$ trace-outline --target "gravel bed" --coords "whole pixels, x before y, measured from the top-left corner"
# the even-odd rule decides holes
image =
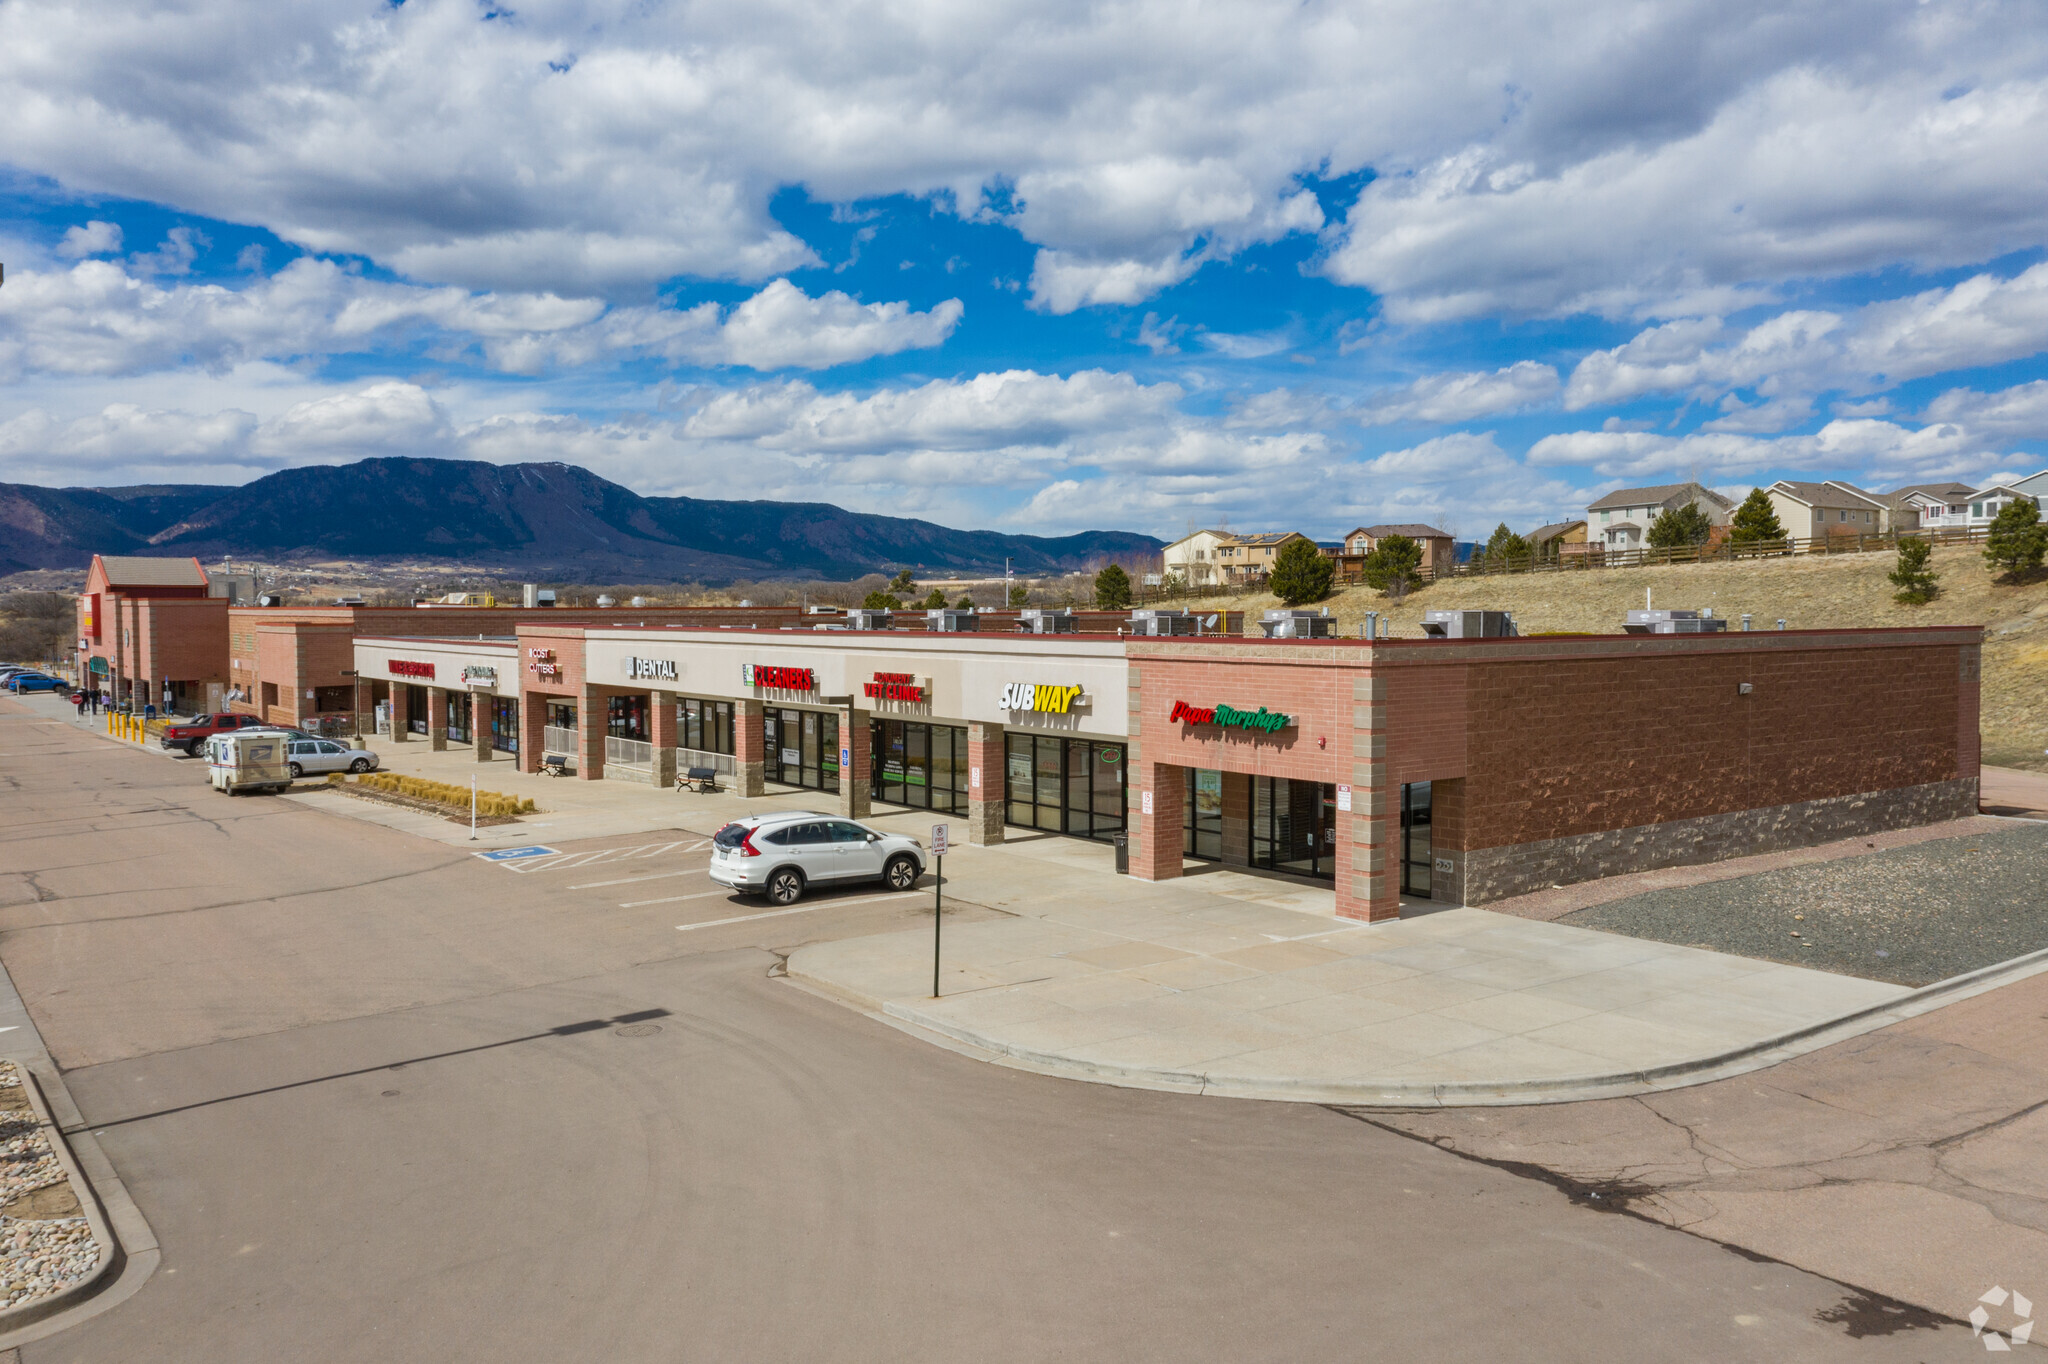
[[[1918,987],[2048,947],[2048,824],[2031,824],[1694,886],[1651,891],[1567,914],[1560,923]]]
[[[0,1311],[58,1291],[90,1273],[99,1263],[102,1251],[83,1215],[0,1215]],[[12,1206],[19,1213],[30,1213],[39,1205],[59,1204],[67,1214],[77,1214],[78,1208],[66,1174],[46,1132],[21,1092],[22,1076],[11,1062],[0,1062],[0,1205]]]

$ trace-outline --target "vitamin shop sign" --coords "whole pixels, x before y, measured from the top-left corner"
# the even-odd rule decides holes
[[[1197,725],[1210,725],[1225,729],[1234,728],[1270,734],[1293,725],[1293,718],[1283,713],[1272,712],[1263,707],[1254,712],[1236,709],[1223,704],[1207,707],[1194,706],[1182,701],[1175,701],[1169,721]]]

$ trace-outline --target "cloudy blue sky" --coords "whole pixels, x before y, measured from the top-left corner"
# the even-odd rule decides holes
[[[2034,3],[1448,0],[1396,3],[653,0],[268,0],[0,0],[0,482],[242,482],[282,467],[388,453],[577,462],[644,492],[810,500],[1041,533],[1116,526],[1175,536],[1196,523],[1334,535],[1364,521],[1429,519],[1466,536],[1559,518],[1610,488],[1693,478],[1735,492],[1779,476],[1841,477],[1879,488],[2048,467],[2048,28]]]

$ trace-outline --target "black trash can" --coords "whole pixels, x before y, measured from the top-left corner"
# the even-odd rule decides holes
[[[1115,852],[1115,870],[1118,875],[1129,875],[1128,832],[1118,832],[1113,834],[1111,839]]]

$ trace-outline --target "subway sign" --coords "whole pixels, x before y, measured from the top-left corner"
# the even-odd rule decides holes
[[[814,671],[808,668],[785,667],[750,664],[742,664],[742,681],[745,686],[777,690],[813,692],[818,689]]]
[[[1237,728],[1270,734],[1294,724],[1293,718],[1285,714],[1270,711],[1263,707],[1254,712],[1241,710],[1225,705],[1206,707],[1193,706],[1183,701],[1175,701],[1169,722],[1181,722],[1193,725],[1211,725],[1221,728]]]
[[[1030,684],[1011,684],[1004,687],[999,708],[1008,711],[1034,712],[1048,714],[1069,714],[1074,705],[1087,703],[1081,686]]]

